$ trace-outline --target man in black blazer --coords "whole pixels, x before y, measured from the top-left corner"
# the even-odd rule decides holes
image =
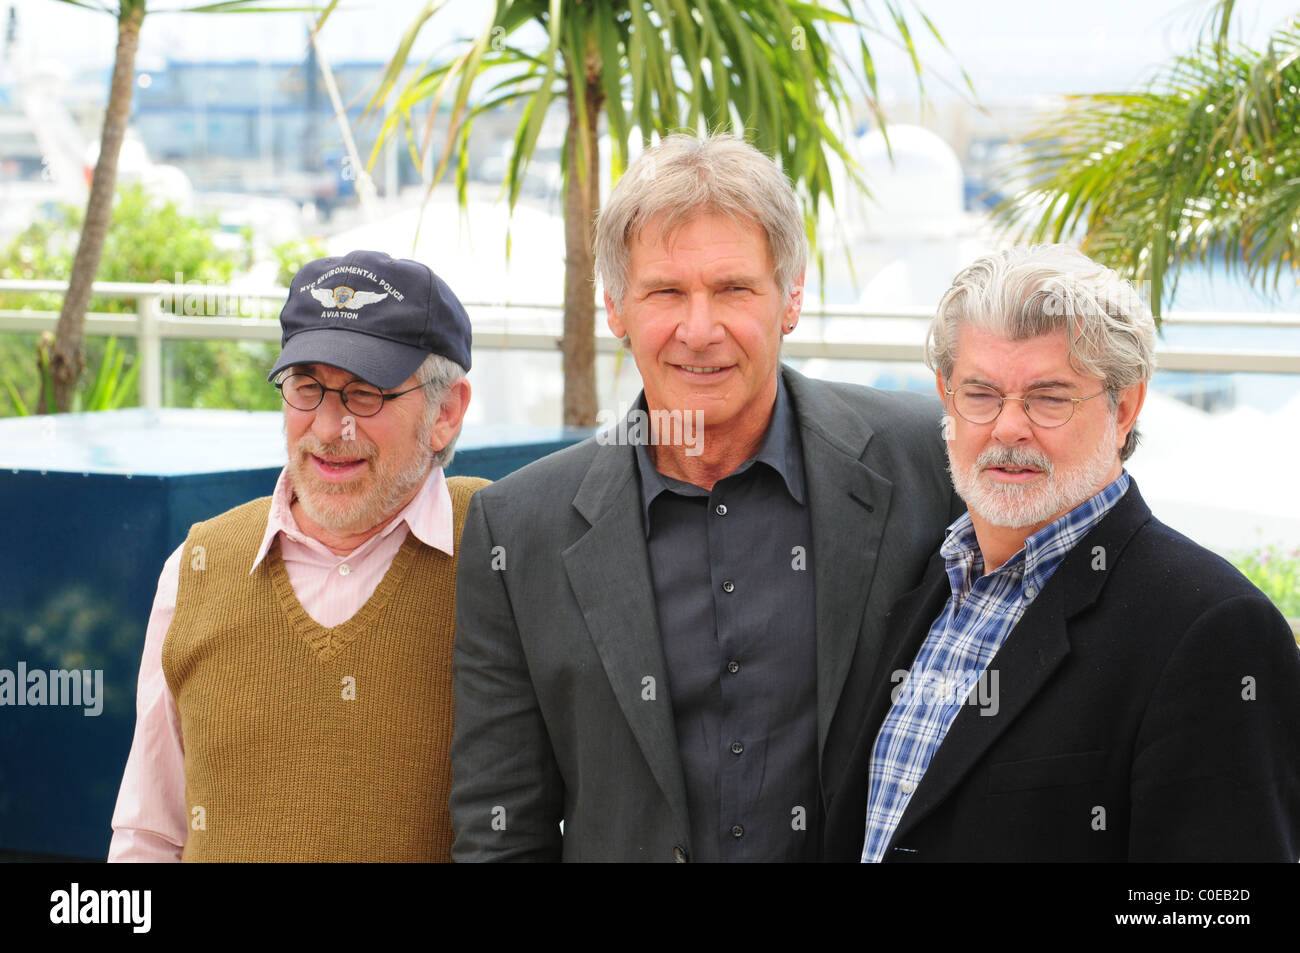
[[[889,614],[888,677],[877,681],[848,771],[828,789],[827,859],[847,861],[1295,861],[1300,854],[1300,654],[1288,626],[1272,604],[1228,563],[1155,520],[1121,464],[1136,446],[1136,423],[1153,365],[1154,326],[1148,310],[1117,276],[1063,245],[1015,249],[979,260],[955,279],[932,324],[927,352],[948,410],[949,462],[955,485],[969,506],[931,562],[921,586],[898,601]]]
[[[780,364],[780,342],[798,322],[806,247],[801,213],[787,179],[771,161],[738,139],[672,136],[631,165],[605,205],[597,232],[597,258],[611,330],[626,339],[644,383],[643,401],[603,434],[524,468],[476,494],[461,544],[454,671],[456,706],[451,801],[456,860],[724,861],[821,859],[824,778],[842,774],[864,714],[865,690],[879,671],[883,615],[896,598],[915,585],[945,526],[960,509],[944,473],[939,404],[921,396],[811,380]]]

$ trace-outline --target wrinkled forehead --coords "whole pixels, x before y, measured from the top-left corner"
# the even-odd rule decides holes
[[[953,343],[954,374],[966,351],[976,346],[983,353],[996,349],[1004,362],[1029,354],[1040,360],[1054,359],[1066,371],[1085,381],[1105,377],[1102,363],[1106,342],[1099,326],[1076,314],[1036,315],[1016,315],[984,309],[958,315]]]
[[[982,383],[996,386],[1035,387],[1076,384],[1096,377],[1077,366],[1068,333],[1064,328],[1028,336],[1008,336],[1000,330],[988,329],[972,324],[964,324],[958,329],[952,376],[955,383]]]

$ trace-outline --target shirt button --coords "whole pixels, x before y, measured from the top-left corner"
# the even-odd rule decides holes
[[[738,839],[742,837],[744,832],[743,826],[739,825],[735,825],[730,830],[731,835],[735,838]]]
[[[736,661],[733,660],[728,662],[727,667],[727,671],[732,674],[736,674],[740,669],[740,664]]]
[[[351,570],[348,564],[344,563],[338,567],[338,571],[341,576],[346,576],[350,574]]]
[[[738,742],[733,742],[730,747],[731,752],[735,755],[739,755],[743,753],[744,747],[742,743]]]
[[[899,789],[903,794],[908,795],[912,794],[917,786],[915,781],[906,780],[899,783]]]
[[[1037,591],[1033,586],[1030,586],[1025,588],[1024,594],[1026,599],[1032,599],[1036,597]]]
[[[733,582],[729,580],[723,582],[722,587],[723,591],[727,593],[732,593],[735,587]]]
[[[720,516],[725,516],[728,511],[727,505],[720,503],[715,507],[716,514]]]

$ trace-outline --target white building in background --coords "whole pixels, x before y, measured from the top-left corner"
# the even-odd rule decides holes
[[[819,284],[815,266],[809,269],[805,312],[816,308],[820,297],[829,306],[845,306],[876,313],[918,313],[917,319],[833,317],[801,323],[801,330],[831,341],[916,344],[923,338],[927,321],[921,316],[933,308],[959,269],[997,244],[982,215],[967,212],[964,206],[965,176],[957,153],[934,132],[916,125],[890,124],[885,132],[878,129],[847,138],[869,192],[864,192],[841,166],[834,171],[835,209],[826,209],[818,225],[825,270],[825,284]],[[932,379],[921,365],[889,365],[876,361],[808,360],[802,369],[814,377],[928,390]]]
[[[850,149],[858,161],[869,195],[862,190],[841,166],[834,175],[836,199],[834,213],[824,212],[819,230],[826,263],[825,299],[828,304],[855,304],[867,310],[882,311],[932,305],[962,265],[994,244],[982,216],[969,214],[964,207],[965,177],[960,160],[952,147],[932,131],[915,125],[890,124],[885,131],[877,129],[850,139]]]

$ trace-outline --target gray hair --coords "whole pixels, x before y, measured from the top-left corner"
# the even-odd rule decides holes
[[[1150,380],[1155,368],[1155,325],[1150,311],[1133,285],[1072,247],[1062,244],[1015,247],[980,258],[959,273],[941,300],[926,337],[925,362],[948,382],[956,359],[956,345],[959,329],[964,323],[1017,342],[1064,329],[1068,332],[1070,365],[1077,373],[1103,379],[1112,413],[1117,409],[1119,390]],[[1120,460],[1128,460],[1141,440],[1135,422],[1121,450]]]
[[[425,416],[419,432],[422,446],[427,446],[431,436],[434,423],[445,401],[452,385],[466,376],[467,371],[453,360],[432,352],[418,368],[415,375],[419,384],[424,386],[426,405]],[[445,447],[433,453],[431,458],[432,466],[446,468],[453,459],[455,446],[460,434],[460,427]]]
[[[615,186],[597,221],[594,247],[596,271],[612,301],[621,309],[627,288],[630,244],[653,220],[668,237],[703,213],[715,213],[758,225],[765,235],[777,285],[789,297],[806,266],[807,242],[803,216],[788,178],[772,160],[737,136],[722,134],[702,138],[681,133],[669,136],[634,160]]]

